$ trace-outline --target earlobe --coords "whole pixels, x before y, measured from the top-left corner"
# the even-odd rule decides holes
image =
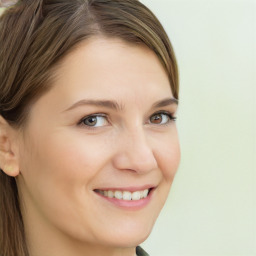
[[[17,154],[18,153],[11,149],[13,148],[15,142],[12,135],[13,135],[13,129],[4,118],[0,115],[0,169],[1,169],[9,176],[15,177],[15,176],[19,175],[19,167]]]
[[[15,177],[19,175],[20,172],[18,166],[16,165],[7,164],[9,165],[5,165],[3,169],[3,172],[9,176]]]

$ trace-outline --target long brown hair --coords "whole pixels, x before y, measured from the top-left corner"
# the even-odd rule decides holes
[[[106,37],[119,38],[131,43],[145,45],[155,52],[166,71],[174,97],[178,99],[179,90],[177,65],[173,49],[166,33],[161,24],[150,10],[137,0],[27,0],[22,0],[5,11],[0,19],[0,114],[13,127],[19,129],[25,128],[30,108],[36,100],[51,88],[51,81],[54,75],[54,71],[60,61],[81,42],[95,35],[101,35]],[[18,193],[15,178],[8,176],[0,169],[0,256],[28,256],[24,229]]]

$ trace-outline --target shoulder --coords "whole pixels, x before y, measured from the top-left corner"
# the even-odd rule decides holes
[[[149,256],[149,254],[143,250],[140,246],[137,246],[136,249],[136,255],[139,256]]]

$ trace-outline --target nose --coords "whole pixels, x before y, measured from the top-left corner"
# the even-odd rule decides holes
[[[157,161],[154,152],[153,147],[149,145],[146,135],[143,129],[136,129],[136,131],[130,132],[124,132],[120,135],[116,144],[116,153],[113,159],[113,163],[114,167],[120,170],[128,170],[136,172],[142,174],[149,172],[158,167]]]

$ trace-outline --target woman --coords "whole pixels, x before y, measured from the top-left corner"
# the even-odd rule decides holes
[[[178,98],[178,76],[175,58],[169,39],[156,17],[142,4],[136,0],[24,0],[19,2],[4,13],[0,21],[0,64],[1,68],[0,89],[0,166],[1,170],[0,213],[1,233],[0,254],[6,256],[40,256],[121,255],[126,256],[147,255],[138,245],[148,237],[155,221],[165,202],[179,163],[180,155],[178,138],[175,122]]]

